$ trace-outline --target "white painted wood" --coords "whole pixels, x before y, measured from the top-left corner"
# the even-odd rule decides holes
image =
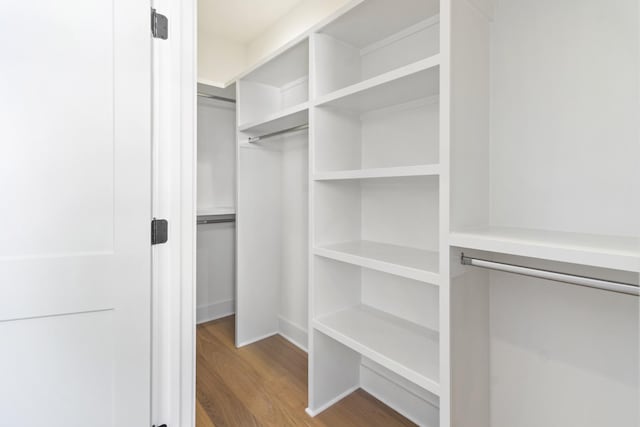
[[[353,241],[338,244],[316,247],[314,253],[320,256],[396,275],[437,285],[441,280],[437,270],[438,266],[438,256],[437,252],[368,241]]]
[[[321,29],[320,32],[341,40],[351,45],[362,48],[380,40],[385,39],[422,21],[437,14],[440,6],[437,0],[422,1],[418,0],[399,0],[391,6],[384,0],[368,0],[355,7]]]
[[[535,230],[501,227],[489,227],[455,232],[451,234],[450,243],[454,246],[559,261],[577,264],[591,265],[600,267],[630,271],[637,271],[640,260],[640,239],[632,237],[609,236],[540,230]]]
[[[157,217],[171,219],[168,244],[154,246],[152,251],[153,311],[152,424],[195,426],[195,402],[196,240],[195,214],[196,210],[197,127],[196,68],[196,0],[154,0],[154,6],[172,19],[169,41],[156,40],[153,44],[154,72],[153,85],[153,147],[154,153],[153,176],[153,214]]]
[[[310,126],[312,180],[310,190],[310,213],[312,258],[310,276],[310,322],[342,345],[336,344],[317,330],[310,335],[309,414],[315,415],[351,392],[357,386],[344,379],[353,378],[395,409],[422,425],[438,425],[439,410],[432,399],[425,399],[426,387],[439,392],[441,386],[437,380],[441,372],[438,330],[443,315],[440,309],[440,268],[448,263],[448,254],[443,260],[439,253],[448,236],[441,228],[439,217],[447,209],[440,206],[442,191],[447,191],[448,180],[441,181],[440,150],[448,150],[448,139],[442,139],[441,124],[448,130],[448,116],[441,115],[440,43],[439,2],[402,1],[393,5],[379,1],[367,1],[356,6],[311,37],[310,91],[311,95]],[[407,374],[404,366],[393,360],[395,356],[413,358],[420,363],[430,360],[433,379]],[[346,328],[346,335],[322,324],[345,313],[359,313],[362,306],[368,307],[367,313],[377,313],[370,319],[366,315],[338,322],[336,329]],[[355,354],[374,358],[383,365],[364,365],[366,358],[352,359],[354,352],[348,349],[355,349]],[[411,336],[412,328],[433,333],[430,341],[420,334]],[[317,368],[332,362],[336,365],[333,370]],[[404,378],[382,366],[400,371]],[[397,337],[406,337],[402,343],[392,341]],[[361,329],[348,331],[353,324]],[[399,333],[383,333],[397,328]]]
[[[239,116],[238,131],[238,227],[237,274],[238,280],[236,345],[241,346],[282,330],[293,341],[299,344],[301,340],[307,340],[291,324],[306,330],[307,325],[308,229],[308,208],[309,154],[307,132],[296,132],[251,143],[246,142],[249,136],[259,136],[308,123],[309,111],[309,43],[306,39],[244,77],[238,83]]]
[[[302,350],[308,353],[308,335],[306,326],[304,327],[298,325],[291,321],[280,316],[278,320],[279,324],[278,331],[279,335],[280,335],[298,347]]]
[[[364,358],[360,367],[361,388],[400,413],[418,425],[429,427],[439,427],[439,409],[438,404],[439,398],[389,370],[376,363]]]
[[[259,338],[277,333],[278,324],[277,320],[279,300],[279,291],[282,263],[280,250],[282,243],[282,157],[278,147],[271,140],[271,145],[257,149],[238,148],[238,192],[236,221],[237,231],[236,270],[236,302],[237,306],[236,329],[236,345],[243,346]]]
[[[640,53],[638,2],[624,1],[611,5],[595,1],[535,2],[512,0],[493,2],[459,0],[453,2],[452,31],[452,159],[452,233],[448,242],[454,247],[450,261],[456,265],[460,251],[482,250],[478,257],[505,259],[524,265],[587,274],[611,280],[621,277],[637,281],[640,230],[638,194],[639,173],[635,159],[638,151],[638,98]],[[589,426],[608,424],[633,427],[638,424],[638,303],[614,294],[497,272],[461,271],[454,268],[452,311],[453,364],[452,423],[462,426],[520,427],[558,424]]]
[[[229,206],[223,206],[221,207],[205,208],[197,210],[197,216],[201,216],[222,215],[228,215],[237,213],[235,207]]]
[[[273,121],[284,117],[306,108],[305,104],[309,99],[309,43],[306,38],[299,43],[241,79],[243,88],[238,99],[243,103],[243,107],[239,111],[239,125],[242,131],[249,130],[254,126]]]
[[[358,170],[353,170],[329,172],[322,172],[314,174],[314,180],[320,181],[327,180],[339,180],[360,179],[385,178],[419,176],[430,176],[439,174],[439,165],[423,165],[421,166],[411,166],[384,168],[377,168]]]
[[[350,111],[365,112],[407,102],[434,95],[438,93],[438,75],[439,55],[428,58],[366,80],[336,91],[316,99],[315,105],[336,108]]]
[[[366,306],[357,306],[349,309],[317,318],[313,325],[316,329],[338,341],[368,358],[415,383],[429,391],[437,395],[439,391],[438,333]]]
[[[286,109],[263,118],[260,121],[244,124],[239,127],[239,131],[251,136],[260,136],[279,131],[288,129],[308,123],[308,104],[306,102]]]
[[[314,328],[310,328],[311,339],[309,371],[310,379],[314,382],[309,389],[309,405],[306,411],[311,416],[317,415],[353,392],[359,388],[359,367],[361,360],[360,354]]]
[[[316,116],[317,120],[316,131],[318,142],[315,156],[316,174],[331,172],[389,168],[414,167],[431,165],[435,166],[439,164],[439,105],[437,96],[388,107],[358,115],[327,108],[318,108]]]
[[[0,84],[3,99],[0,120],[3,136],[0,145],[0,175],[5,184],[0,191],[3,202],[0,218],[6,229],[0,242],[0,340],[4,345],[0,357],[0,410],[3,424],[15,426],[135,426],[150,425],[151,294],[149,224],[151,217],[151,61],[148,4],[120,1],[109,2],[65,0],[54,5],[47,1],[19,2],[5,5],[0,21],[2,39],[13,41],[3,49]]]

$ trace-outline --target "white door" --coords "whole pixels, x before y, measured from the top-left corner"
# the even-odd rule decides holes
[[[150,427],[150,53],[149,2],[126,0],[3,0],[0,15],[0,425],[10,427],[52,426],[61,427]]]

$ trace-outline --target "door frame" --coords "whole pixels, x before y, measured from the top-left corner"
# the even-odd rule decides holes
[[[152,398],[151,407],[152,424],[176,427],[195,427],[195,327],[196,323],[195,296],[196,201],[197,143],[196,137],[197,67],[197,0],[150,0],[151,7],[169,18],[169,40],[154,39],[152,43],[153,69],[153,107],[152,122],[153,144],[153,216],[169,220],[169,238],[167,243],[154,246],[152,257]]]

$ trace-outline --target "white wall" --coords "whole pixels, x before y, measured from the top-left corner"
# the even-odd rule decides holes
[[[224,37],[214,33],[203,25],[198,27],[198,82],[205,83],[213,86],[224,87],[226,83],[245,69],[247,65],[246,55],[247,45],[231,40],[225,39]]]
[[[351,0],[302,0],[297,5],[249,43],[247,47],[247,64],[250,66],[255,64],[305,31],[332,14],[340,8],[351,2]]]

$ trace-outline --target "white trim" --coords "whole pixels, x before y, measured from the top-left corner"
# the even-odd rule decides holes
[[[412,400],[422,407],[431,409],[432,413],[438,413],[439,409],[438,405],[403,386],[400,382],[394,380],[377,370],[362,364],[361,365],[361,388],[366,392],[382,402],[387,406],[396,411],[417,425],[429,425],[434,427],[439,424],[425,424],[423,420],[419,419],[419,415],[412,411],[407,403]]]
[[[358,385],[350,388],[345,391],[321,406],[317,409],[312,409],[309,407],[305,409],[306,413],[312,417],[314,417],[327,409],[346,397],[354,392],[361,387]]]
[[[196,93],[197,89],[196,64],[197,41],[196,32],[196,0],[153,0],[153,6],[171,18],[171,35],[169,40],[153,40],[154,66],[153,70],[154,86],[153,100],[154,158],[153,215],[170,220],[169,241],[154,248],[153,289],[152,305],[154,309],[152,367],[152,423],[183,427],[195,427],[195,312],[196,174]]]
[[[280,316],[278,318],[278,324],[279,334],[284,338],[302,350],[308,353],[307,345],[308,339],[308,335],[306,330],[302,327]]]
[[[235,300],[229,299],[230,300],[221,301],[207,305],[197,306],[196,313],[196,323],[199,324],[215,320],[235,314]]]
[[[278,330],[273,332],[270,332],[260,336],[253,338],[249,340],[238,343],[236,343],[236,347],[239,348],[246,346],[271,337],[279,334]]]

